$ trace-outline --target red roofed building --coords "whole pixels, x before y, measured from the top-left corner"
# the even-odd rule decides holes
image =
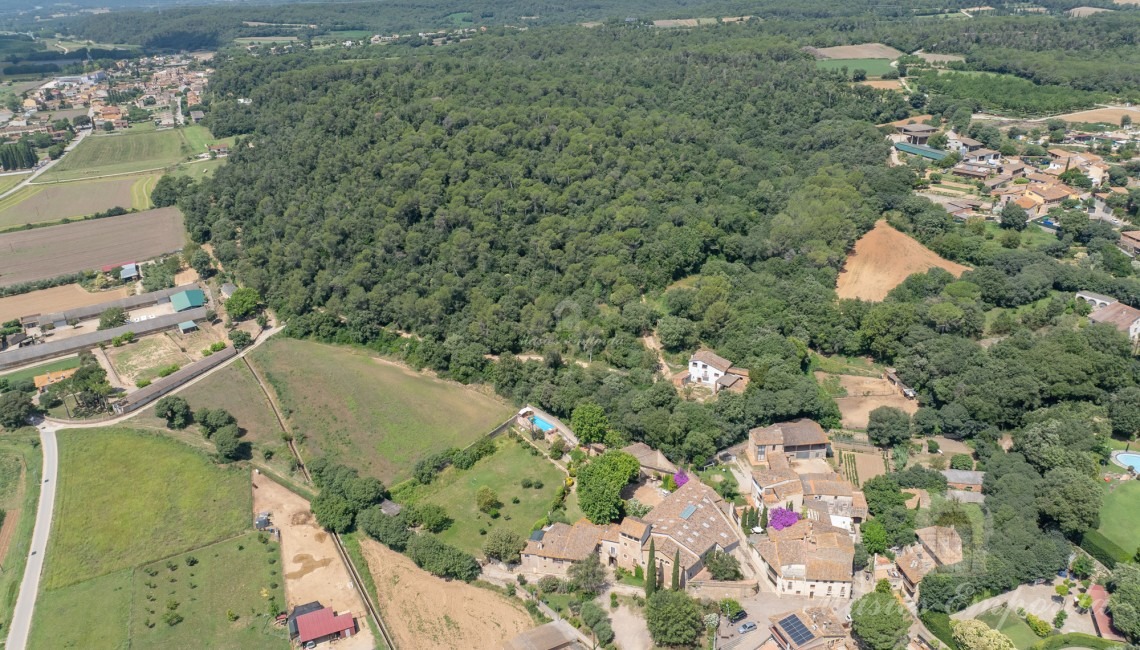
[[[1091,613],[1096,630],[1100,637],[1116,640],[1123,641],[1123,637],[1116,633],[1112,626],[1110,615],[1107,611],[1109,596],[1103,585],[1094,584],[1089,588],[1088,593],[1092,599]]]
[[[349,614],[336,615],[333,609],[327,607],[304,614],[296,618],[296,624],[298,632],[298,642],[303,645],[311,641],[319,643],[324,641],[350,637],[356,632],[356,626],[353,616]]]

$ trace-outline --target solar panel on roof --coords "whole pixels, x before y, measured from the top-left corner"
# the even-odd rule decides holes
[[[693,515],[696,510],[696,505],[687,505],[682,511],[680,515],[682,519],[686,520]]]
[[[802,645],[814,638],[813,633],[807,629],[799,618],[794,615],[790,615],[779,622],[780,627],[784,629],[789,635],[793,643],[797,645]]]

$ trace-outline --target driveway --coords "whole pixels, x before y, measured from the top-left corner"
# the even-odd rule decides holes
[[[718,634],[717,647],[723,647],[732,642],[732,650],[754,650],[760,647],[769,636],[770,617],[806,607],[822,607],[831,610],[842,621],[851,607],[851,601],[847,599],[832,598],[814,599],[804,596],[786,595],[782,596],[763,591],[739,602],[747,613],[747,617],[736,623],[729,625],[723,617]],[[736,630],[745,622],[755,622],[758,629],[741,635]]]
[[[42,422],[39,426],[43,457],[43,475],[30,551],[8,634],[6,647],[10,650],[21,650],[25,648],[30,630],[53,514],[57,479],[58,455],[55,430],[48,424]]]
[[[598,603],[609,613],[617,647],[623,650],[640,650],[653,647],[652,642],[645,619],[642,613],[635,611],[625,604],[620,605],[616,610],[609,609],[608,596],[605,600],[599,599]]]
[[[985,612],[1006,603],[1011,616],[1015,614],[1018,608],[1023,608],[1026,612],[1031,613],[1047,621],[1052,621],[1057,612],[1063,609],[1069,614],[1061,631],[1065,633],[1076,632],[1097,635],[1095,630],[1090,613],[1079,613],[1074,604],[1075,596],[1071,595],[1062,602],[1055,592],[1055,586],[1060,580],[1040,585],[1022,585],[1010,592],[977,603],[951,616],[954,620],[972,619]]]

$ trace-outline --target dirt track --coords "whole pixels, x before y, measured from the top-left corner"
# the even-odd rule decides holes
[[[875,227],[858,241],[838,277],[837,292],[840,299],[861,299],[871,301],[882,301],[891,290],[912,274],[923,272],[934,267],[941,267],[957,277],[970,268],[941,258],[910,237],[888,225],[885,220],[880,220]]]
[[[120,263],[125,260],[143,261],[165,253],[180,250],[186,241],[182,215],[177,208],[168,207],[115,217],[22,231],[0,235],[0,287],[99,268],[104,265]]]
[[[504,641],[535,625],[521,606],[489,591],[457,581],[443,581],[420,569],[407,557],[395,552],[372,540],[362,539],[361,546],[377,588],[378,606],[389,630],[399,648],[432,648],[439,649],[498,648]]]
[[[281,530],[282,571],[288,608],[315,600],[339,613],[350,612],[357,618],[358,633],[352,638],[338,641],[336,647],[340,650],[372,650],[374,642],[366,618],[366,611],[353,586],[347,570],[338,557],[333,540],[317,525],[306,500],[261,474],[253,474],[253,499],[254,513],[266,511],[271,512],[271,522]]]
[[[124,288],[94,293],[88,292],[77,284],[70,284],[8,297],[0,298],[0,322],[6,321],[29,315],[53,313],[120,299],[130,295],[128,289]]]

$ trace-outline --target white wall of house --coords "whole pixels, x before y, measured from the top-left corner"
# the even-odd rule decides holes
[[[691,383],[697,383],[711,387],[714,387],[718,379],[723,376],[723,372],[712,367],[705,363],[694,360],[690,360],[689,367],[689,379]]]

